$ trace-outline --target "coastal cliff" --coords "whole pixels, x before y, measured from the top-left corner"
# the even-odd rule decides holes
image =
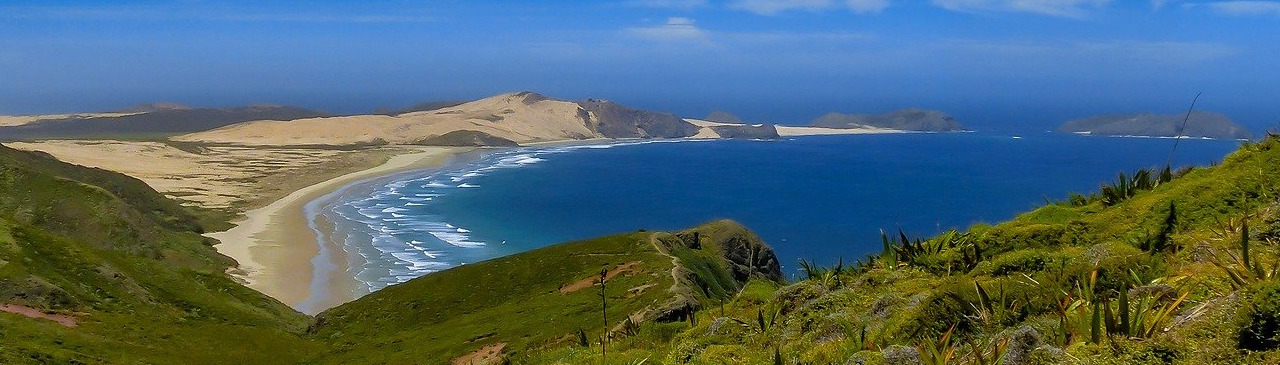
[[[577,103],[594,117],[594,130],[601,136],[607,138],[680,138],[692,136],[698,132],[697,127],[672,114],[648,111],[627,107],[611,101],[595,99],[589,99]]]
[[[1096,135],[1171,137],[1180,136],[1231,139],[1248,139],[1253,137],[1253,133],[1246,128],[1235,123],[1223,114],[1211,112],[1194,111],[1189,115],[1165,115],[1149,113],[1097,116],[1067,121],[1056,130],[1060,132]],[[1183,125],[1185,118],[1185,129]]]

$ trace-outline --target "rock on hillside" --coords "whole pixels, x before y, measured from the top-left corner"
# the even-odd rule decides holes
[[[1178,131],[1187,115],[1164,115],[1148,113],[1137,114],[1095,116],[1069,121],[1058,128],[1058,132],[1105,135],[1172,137],[1178,135]],[[1212,112],[1192,112],[1181,135],[1189,137],[1199,137],[1233,139],[1247,139],[1253,137],[1253,133],[1246,128],[1235,123],[1224,115]]]
[[[837,128],[847,128],[872,127],[912,131],[946,132],[951,131],[963,131],[964,127],[951,116],[942,112],[938,111],[915,108],[906,108],[883,114],[871,115],[858,115],[835,113],[829,113],[814,120],[811,125],[816,127]]]

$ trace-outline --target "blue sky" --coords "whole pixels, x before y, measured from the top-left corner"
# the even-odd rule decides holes
[[[1280,125],[1280,1],[943,0],[658,0],[519,2],[469,1],[41,1],[5,0],[0,11],[0,114],[104,110],[162,101],[202,106],[226,106],[257,103],[291,104],[345,113],[406,106],[417,101],[476,98],[507,91],[532,90],[562,98],[605,98],[640,107],[699,117],[712,110],[728,110],[752,121],[803,122],[829,111],[876,113],[910,105],[945,110],[972,124],[1036,128],[1095,113],[1183,110],[1197,92],[1204,92],[1200,109],[1218,110],[1257,129]]]

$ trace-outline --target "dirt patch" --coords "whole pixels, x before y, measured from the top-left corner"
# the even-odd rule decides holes
[[[656,286],[656,284],[651,283],[645,284],[640,286],[629,289],[627,293],[627,298],[633,298],[638,296],[644,293],[648,289]]]
[[[66,327],[77,327],[77,318],[73,316],[47,313],[35,308],[20,305],[8,304],[0,304],[0,311],[21,315],[31,318],[52,320]]]
[[[477,365],[494,364],[500,362],[502,358],[502,352],[507,344],[504,343],[498,343],[483,347],[463,356],[451,360],[453,365]]]
[[[599,282],[598,276],[592,276],[561,287],[559,290],[562,294],[567,294],[591,287]],[[620,275],[635,272],[635,268],[640,264],[639,260],[621,264],[607,271],[605,278],[606,281]]]

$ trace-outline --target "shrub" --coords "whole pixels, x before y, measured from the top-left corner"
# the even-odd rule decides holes
[[[1060,253],[1052,252],[1047,252],[1043,250],[1030,249],[1010,252],[996,257],[989,262],[989,264],[983,265],[990,274],[994,276],[1004,276],[1019,273],[1032,273],[1044,270],[1047,267],[1056,267],[1066,260]]]
[[[1238,332],[1237,347],[1244,350],[1263,351],[1280,348],[1280,282],[1268,281],[1255,286],[1245,310],[1241,315],[1239,319],[1240,328]]]

